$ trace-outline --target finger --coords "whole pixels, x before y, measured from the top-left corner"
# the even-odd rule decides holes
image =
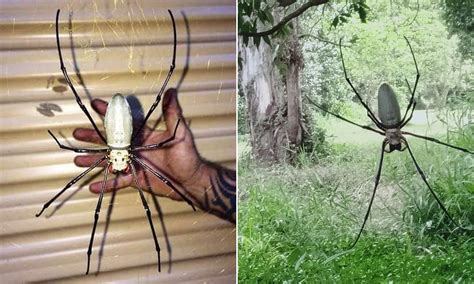
[[[179,103],[177,90],[173,88],[169,88],[166,92],[164,96],[162,105],[164,118],[168,131],[174,131],[178,119],[180,119],[180,124],[177,130],[177,136],[182,137],[186,128],[186,124],[183,117],[182,113],[182,109]]]
[[[97,161],[104,156],[103,154],[101,155],[80,155],[75,157],[74,160],[75,165],[79,167],[89,167]],[[105,166],[107,163],[107,161],[105,160],[99,164],[99,167],[105,167]]]
[[[97,113],[102,116],[106,116],[105,115],[107,108],[108,104],[107,102],[100,99],[94,99],[93,101],[92,99],[91,105],[92,107],[96,112]]]
[[[164,118],[166,122],[168,128],[173,128],[177,119],[181,119],[183,118],[182,113],[182,109],[179,103],[178,98],[177,90],[173,88],[171,88],[166,91],[163,99],[163,103],[162,105]]]
[[[145,171],[145,182],[148,186],[145,188],[151,188],[152,193],[157,194],[155,195],[167,197],[173,200],[182,201],[183,199],[171,188],[167,185],[160,179],[159,179],[149,171]]]
[[[112,179],[108,180],[106,183],[105,191],[103,192],[110,192],[128,187],[129,186],[130,186],[133,179],[131,174],[127,174],[129,175],[119,175],[119,177]],[[90,184],[89,188],[91,192],[96,193],[100,193],[102,186],[103,181],[100,181]]]
[[[99,144],[104,144],[101,138],[98,134],[94,129],[82,128],[76,128],[73,132],[73,137],[78,140],[81,141],[94,143]]]
[[[158,183],[157,183],[156,187],[152,188],[152,191],[160,196],[163,196],[169,198],[173,200],[179,201],[183,201],[183,198],[177,193],[169,187],[164,184],[165,183],[160,182]]]

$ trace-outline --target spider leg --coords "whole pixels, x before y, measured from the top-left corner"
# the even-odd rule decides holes
[[[94,222],[87,253],[87,265],[86,276],[89,272],[90,264],[90,258],[92,253],[92,249],[94,238],[95,233],[101,207],[102,200],[106,185],[109,168],[110,163],[108,163],[105,169],[104,178],[101,189],[94,215]]]
[[[182,193],[167,179],[162,175],[155,170],[150,166],[133,154],[130,154],[130,156],[131,160],[136,162],[139,164],[158,178],[165,184],[169,187],[174,191],[184,200],[192,207],[195,212],[196,210],[191,200],[188,198]]]
[[[148,119],[151,115],[157,106],[161,99],[161,97],[166,87],[175,68],[176,53],[177,41],[176,26],[174,18],[172,13],[169,9],[168,11],[169,13],[172,21],[173,27],[174,41],[173,54],[172,63],[171,63],[169,71],[160,91],[158,93],[155,101],[150,108],[143,121],[141,125],[135,133],[133,137],[132,136],[132,141],[137,137],[143,128],[145,126]]]
[[[367,114],[369,118],[373,121],[375,125],[381,129],[384,129],[383,125],[378,120],[372,111],[369,107],[363,100],[356,89],[353,85],[348,76],[347,73],[343,56],[341,42],[342,44],[342,37],[339,42],[339,46],[340,52],[345,78],[348,83],[356,95],[360,102],[364,107],[367,111]]]
[[[43,212],[46,209],[62,194],[69,188],[76,183],[83,177],[92,170],[96,167],[103,161],[107,158],[107,156],[103,156],[103,157],[96,161],[96,162],[83,172],[74,178],[58,193],[51,199],[46,203],[43,206],[43,207],[40,212],[36,214],[36,217],[39,217]]]
[[[382,147],[379,164],[376,177],[375,178],[375,183],[373,191],[367,211],[361,228],[355,240],[351,246],[348,248],[351,249],[355,246],[358,241],[365,226],[367,220],[369,216],[374,199],[376,192],[380,179],[383,161],[384,157],[385,147],[387,143],[387,139],[384,139],[383,144],[382,142]]]
[[[95,123],[87,109],[83,104],[82,101],[74,87],[65,67],[62,56],[59,37],[59,23],[58,25],[59,19],[60,9],[57,10],[56,19],[56,40],[57,46],[60,62],[60,67],[62,71],[63,75],[65,79],[72,91],[80,108],[81,108],[91,123],[103,142],[107,145],[107,142]]]
[[[405,120],[405,116],[401,122],[401,126],[400,124],[399,128],[402,128],[412,119],[416,105],[416,101],[412,104],[411,111],[411,112],[408,118],[408,119]]]
[[[100,153],[107,152],[108,150],[108,148],[89,149],[77,148],[70,147],[65,145],[61,144],[58,140],[50,130],[48,130],[48,132],[56,142],[58,146],[62,149],[65,149],[73,151],[77,153]]]
[[[106,237],[109,230],[109,225],[110,227],[112,213],[117,192],[118,191],[114,190],[111,192],[111,196],[107,208],[106,216],[103,233],[102,232],[102,237],[97,258],[98,259],[97,264],[97,268],[95,274],[97,276],[100,274],[101,270],[101,266],[105,248],[107,237]],[[114,177],[113,188],[116,189],[118,184],[118,179],[121,173],[117,172],[115,174],[114,172]],[[103,167],[102,171],[106,170]]]
[[[409,85],[407,80],[405,79],[408,86],[409,90],[411,93],[411,97],[404,116],[402,120],[404,125],[406,123],[405,119],[409,111],[411,106],[415,103],[414,98],[415,93],[420,76],[419,70],[417,64],[413,50],[410,43],[407,38],[408,37],[404,36],[405,40],[406,40],[412,55],[415,65],[417,74],[413,90],[411,90],[410,85]],[[408,121],[410,120],[409,118]]]
[[[313,105],[320,109],[321,110],[330,114],[340,119],[349,123],[357,126],[377,133],[381,135],[385,136],[385,133],[379,130],[353,122],[337,114],[327,110],[324,108],[320,106],[310,99],[309,97],[305,95],[306,99]]]
[[[474,152],[470,150],[460,147],[449,144],[441,141],[435,138],[425,136],[409,132],[405,131],[401,131],[401,134],[404,135],[410,135],[419,138],[423,139],[439,144],[455,149],[462,151],[467,153],[474,154]]]
[[[415,158],[407,141],[408,140],[403,139],[404,142],[412,159],[419,174],[431,193],[441,208],[448,217],[457,227],[462,228],[462,227],[458,225],[458,224],[451,216],[443,204],[434,191],[429,184],[424,173],[418,164]]]
[[[173,133],[172,136],[161,142],[156,144],[144,145],[146,146],[133,147],[132,150],[133,151],[141,150],[146,149],[155,149],[160,148],[169,142],[174,140],[176,135],[177,129],[180,122],[180,119],[178,119]]]
[[[141,185],[138,179],[136,170],[134,165],[132,161],[130,161],[130,165],[135,183],[139,192],[141,200],[147,216],[148,220],[152,233],[158,257],[158,271],[161,272],[161,263],[160,250],[161,250],[159,245],[154,227],[151,216],[151,213],[147,202],[144,196],[143,190],[141,189]]]
[[[414,94],[407,79],[405,77],[405,80],[409,93],[413,94],[412,95],[407,106],[406,112],[405,113],[401,121],[400,120],[400,125],[406,125],[408,122],[409,121],[411,120],[413,112],[415,108],[416,102],[414,100]],[[407,121],[405,120],[411,107],[412,109],[411,114]],[[399,126],[401,127],[403,126]]]
[[[371,113],[367,112],[367,116],[372,120],[377,127],[381,129],[385,129],[381,122],[380,123],[376,117],[375,117],[373,113]]]

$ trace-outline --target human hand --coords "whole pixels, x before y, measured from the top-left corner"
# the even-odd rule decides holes
[[[176,130],[175,139],[167,143],[162,148],[151,150],[144,149],[134,153],[148,164],[162,173],[174,184],[185,189],[193,182],[193,178],[202,166],[203,162],[197,151],[192,134],[189,128],[186,124],[177,97],[177,91],[174,89],[169,89],[164,95],[162,104],[163,106],[163,114],[166,125],[166,130],[162,131],[153,131],[149,127],[144,127],[141,134],[135,141],[141,141],[141,145],[157,144],[171,137],[175,129],[179,118],[180,122]],[[160,196],[166,196],[175,200],[183,200],[182,197],[161,181],[144,170],[142,166],[136,166],[139,182],[142,186],[147,185],[144,189]],[[116,178],[108,180],[104,191],[108,192],[121,189],[132,185],[135,186],[132,173],[129,171],[124,173],[120,173]],[[81,141],[104,144],[94,129],[78,128],[72,133],[76,139]],[[78,155],[74,161],[77,166],[84,167],[89,167],[101,156],[93,155]],[[99,99],[92,100],[92,107],[99,115],[104,116],[107,109],[107,103]],[[95,193],[100,193],[102,182],[100,181],[90,184],[90,190]]]
[[[134,147],[160,143],[171,137],[176,128],[175,138],[164,146],[158,149],[150,150],[145,149],[134,152],[138,157],[149,165],[163,174],[191,200],[196,205],[205,211],[213,214],[229,221],[235,223],[236,205],[236,174],[234,170],[227,169],[202,159],[197,151],[191,131],[185,122],[175,89],[169,89],[163,97],[162,110],[167,129],[163,131],[156,131],[144,126],[140,139],[135,139],[142,142]],[[160,196],[164,196],[180,201],[184,200],[179,194],[140,166],[136,169],[140,186],[147,185],[144,190]],[[129,170],[106,182],[105,192],[117,190],[130,186],[136,186]],[[102,141],[94,129],[79,128],[74,131],[73,135],[77,140],[101,144]],[[89,167],[100,158],[95,155],[78,155],[74,161],[77,166],[84,167]],[[107,106],[107,102],[97,99],[92,101],[92,106],[99,115],[105,116]],[[102,181],[90,184],[90,190],[95,193],[99,193],[102,186]],[[180,122],[177,128],[178,119]]]

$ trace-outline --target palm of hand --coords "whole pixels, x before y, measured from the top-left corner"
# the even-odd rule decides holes
[[[185,187],[191,180],[201,164],[201,160],[195,147],[192,135],[188,127],[181,118],[174,140],[166,144],[163,148],[152,150],[142,150],[135,153],[153,167],[166,175],[175,184]],[[167,139],[172,136],[174,128],[168,127],[166,131],[152,131],[148,126],[144,132],[145,139],[141,145],[157,144]],[[166,195],[174,199],[182,200],[178,195],[170,191],[170,188],[157,179],[147,175],[152,187],[152,191],[160,195]],[[145,180],[145,170],[140,166],[139,174],[140,180]]]
[[[147,145],[160,143],[172,136],[178,119],[180,120],[176,133],[175,138],[161,148],[152,150],[141,150],[133,153],[138,156],[145,162],[163,174],[176,186],[186,187],[191,181],[194,175],[201,165],[201,159],[196,149],[191,131],[184,121],[181,108],[177,100],[177,94],[175,90],[169,90],[164,94],[163,105],[163,112],[167,129],[163,131],[154,131],[146,126],[141,133],[143,138],[140,144],[135,146]],[[152,175],[147,173],[142,167],[135,164],[137,170],[139,183],[144,190],[151,191],[157,195],[166,196],[176,200],[183,200],[180,196],[172,190],[161,181]],[[130,171],[121,173],[114,179],[107,181],[106,191],[111,191],[121,189],[135,184]],[[101,141],[97,133],[92,129],[79,128],[74,131],[74,136],[77,140],[95,143],[100,143]],[[89,167],[99,158],[95,155],[80,155],[75,158],[76,165],[83,167]],[[107,108],[107,103],[97,99],[92,102],[92,106],[96,112],[103,116]],[[91,183],[90,187],[91,191],[96,193],[100,192],[102,182]]]

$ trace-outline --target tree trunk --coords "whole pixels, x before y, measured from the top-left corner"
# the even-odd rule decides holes
[[[299,75],[302,59],[296,28],[293,28],[287,38],[281,41],[279,55],[274,59],[274,49],[280,40],[272,38],[272,48],[262,41],[258,49],[251,42],[247,47],[241,42],[241,57],[243,62],[239,80],[246,99],[250,133],[250,139],[253,155],[259,162],[272,163],[292,162],[295,158],[302,139],[301,114]],[[297,19],[293,19],[293,26],[297,27]],[[286,66],[279,70],[280,65]],[[282,64],[275,64],[278,60]]]
[[[290,37],[287,42],[286,48],[288,53],[286,63],[288,67],[288,74],[286,74],[287,108],[288,106],[288,121],[287,128],[289,143],[295,152],[297,147],[301,146],[302,135],[301,116],[302,118],[301,107],[301,93],[299,79],[299,70],[301,69],[302,59],[301,47],[298,41],[298,23],[295,18],[293,21],[294,28]]]

